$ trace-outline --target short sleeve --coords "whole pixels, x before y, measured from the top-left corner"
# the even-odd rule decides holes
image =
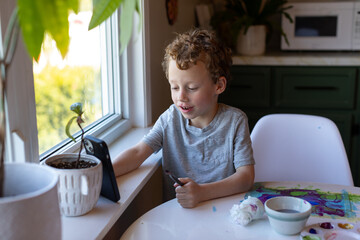
[[[250,135],[249,131],[248,122],[246,115],[243,115],[235,126],[236,128],[236,133],[234,145],[234,165],[235,169],[242,166],[255,164],[255,162],[253,156],[253,152],[252,148]]]
[[[160,116],[148,134],[143,137],[142,141],[152,148],[155,153],[159,151],[163,146],[164,130],[168,121],[167,120],[169,116],[169,110],[167,110]]]

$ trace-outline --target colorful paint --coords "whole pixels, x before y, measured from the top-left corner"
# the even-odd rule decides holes
[[[339,228],[346,229],[353,229],[354,227],[355,226],[349,223],[340,223],[338,224]]]
[[[309,240],[311,239],[332,240],[357,239],[360,239],[360,234],[354,229],[358,228],[359,224],[359,223],[353,224],[355,225],[348,223],[345,222],[341,223],[337,223],[337,219],[335,222],[325,222],[313,224],[304,228],[300,233],[301,239],[305,239]]]
[[[302,237],[303,240],[321,240],[321,238],[320,237],[307,235],[307,236]]]
[[[325,240],[334,240],[338,237],[338,233],[336,232],[329,232],[325,234],[324,237]]]
[[[319,189],[315,189],[311,186],[304,188],[294,188],[288,189],[284,187],[269,188],[263,186],[259,183],[256,183],[252,191],[251,191],[246,194],[245,199],[249,196],[259,198],[264,204],[267,199],[278,196],[292,196],[299,197],[311,203],[313,207],[312,211],[312,215],[317,215],[323,217],[336,218],[340,218],[345,217],[348,219],[359,220],[359,218],[356,218],[356,213],[358,210],[354,204],[360,204],[360,195],[352,194],[344,190],[340,193],[329,192],[325,192]],[[357,215],[360,216],[360,213]]]
[[[335,227],[329,222],[324,222],[320,224],[320,227],[324,229],[332,229]]]

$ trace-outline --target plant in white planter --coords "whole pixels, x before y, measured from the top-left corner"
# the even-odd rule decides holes
[[[4,195],[0,199],[0,227],[1,239],[54,239],[61,240],[61,220],[58,202],[58,191],[57,189],[58,177],[52,170],[34,163],[12,163],[5,165]]]
[[[248,55],[260,55],[265,52],[266,36],[270,36],[273,31],[273,28],[278,27],[282,35],[288,43],[287,38],[281,27],[273,23],[271,19],[275,14],[284,15],[291,23],[293,21],[289,14],[285,11],[293,6],[284,7],[288,0],[226,0],[226,3],[223,9],[216,11],[211,20],[211,24],[217,31],[220,37],[230,46],[234,47],[239,54]]]
[[[81,154],[82,148],[84,144],[84,131],[81,125],[84,122],[82,118],[83,113],[82,104],[80,103],[76,103],[70,106],[70,109],[77,114],[70,119],[66,127],[66,133],[74,142],[75,140],[69,132],[70,127],[74,120],[75,120],[81,130],[81,136],[80,149],[78,154],[60,154],[52,156],[45,160],[43,164],[54,169],[59,176],[59,201],[61,213],[66,216],[79,216],[88,213],[96,204],[99,198],[102,182],[102,162],[93,156],[85,154]]]

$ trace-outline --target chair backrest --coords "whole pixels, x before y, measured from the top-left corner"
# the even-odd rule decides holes
[[[353,181],[348,160],[341,136],[334,122],[324,117],[298,114],[271,114],[263,117],[257,122],[251,133],[251,137],[254,154],[255,163],[255,181],[299,181],[329,183],[353,186]]]

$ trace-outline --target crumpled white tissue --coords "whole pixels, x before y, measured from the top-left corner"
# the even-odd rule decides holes
[[[234,204],[232,208],[230,209],[230,213],[232,220],[238,224],[245,226],[246,225],[250,222],[255,219],[261,218],[263,216],[264,212],[264,206],[263,204],[258,198],[249,196],[249,197],[239,204]]]

